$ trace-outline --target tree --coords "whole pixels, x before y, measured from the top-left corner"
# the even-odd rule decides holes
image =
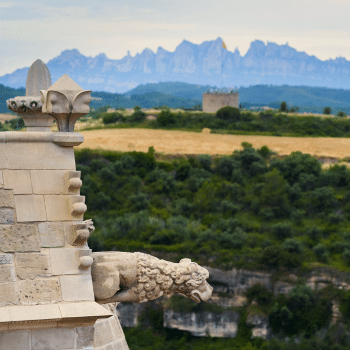
[[[324,110],[323,114],[328,115],[332,114],[331,113],[331,107],[325,107]]]
[[[216,116],[219,120],[220,119],[231,122],[235,122],[240,120],[240,117],[241,113],[239,109],[234,107],[228,106],[227,106],[220,109],[216,112]]]
[[[287,112],[288,111],[287,107],[287,103],[284,101],[283,101],[280,106],[280,111],[283,112]]]
[[[339,111],[337,114],[338,117],[346,117],[347,116],[346,113],[342,112],[344,111]]]

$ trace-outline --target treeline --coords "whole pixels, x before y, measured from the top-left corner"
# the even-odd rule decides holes
[[[173,113],[167,108],[163,108],[158,115],[156,120],[146,120],[146,112],[137,120],[127,116],[121,112],[106,113],[102,113],[98,115],[108,127],[122,127],[127,124],[130,127],[143,127],[155,129],[165,129],[170,130],[175,129],[199,131],[205,128],[209,128],[214,133],[241,134],[252,134],[278,136],[299,136],[304,137],[308,136],[321,137],[350,137],[350,119],[339,117],[322,118],[313,116],[291,116],[284,113],[269,111],[260,112],[258,115],[248,111],[242,111],[229,107],[225,107],[221,110],[231,108],[231,112],[226,115],[220,115],[219,110],[215,115],[208,113],[199,113],[183,112]]]
[[[90,245],[94,250],[117,249],[135,251],[135,249],[166,251],[176,253],[175,260],[187,256],[195,258],[200,262],[225,269],[230,269],[234,266],[255,269],[267,268],[272,269],[306,267],[315,261],[349,271],[350,261],[350,189],[349,185],[350,171],[344,166],[335,165],[328,170],[323,170],[319,161],[310,155],[295,152],[281,160],[265,146],[258,150],[243,142],[244,149],[229,156],[214,158],[207,155],[202,155],[164,161],[157,161],[152,147],[147,153],[136,152],[126,153],[84,150],[76,151],[77,169],[82,171],[82,194],[86,196],[89,217],[93,217],[96,225],[96,232],[90,237]]]

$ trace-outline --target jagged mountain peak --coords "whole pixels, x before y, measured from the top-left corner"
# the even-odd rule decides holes
[[[83,88],[99,91],[114,92],[126,92],[129,87],[151,82],[178,81],[195,84],[217,86],[246,86],[259,84],[324,86],[334,88],[350,89],[350,62],[342,57],[323,61],[304,52],[298,51],[287,43],[282,45],[267,41],[255,40],[251,43],[247,53],[242,57],[237,47],[233,50],[233,45],[224,40],[228,50],[221,50],[223,38],[219,37],[196,45],[185,39],[171,52],[159,46],[155,54],[151,49],[147,48],[134,56],[130,56],[130,50],[123,58],[115,60],[107,58],[106,54],[101,53],[94,57],[82,55],[77,49],[65,50],[47,63],[53,81],[66,73]],[[28,68],[24,68],[0,77],[0,84],[14,88],[24,87]]]

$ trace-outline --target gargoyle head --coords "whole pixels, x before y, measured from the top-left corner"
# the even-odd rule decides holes
[[[212,294],[213,288],[206,282],[208,281],[205,281],[195,289],[190,292],[189,295],[190,299],[191,299],[198,303],[202,301],[206,301],[210,299]]]

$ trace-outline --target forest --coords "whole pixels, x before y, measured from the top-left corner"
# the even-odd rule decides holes
[[[277,276],[287,270],[301,276],[307,271],[320,267],[347,273],[350,269],[350,234],[348,221],[350,213],[349,171],[346,166],[335,165],[327,170],[322,168],[320,162],[310,155],[297,152],[285,157],[280,157],[265,146],[257,150],[245,142],[242,151],[235,151],[231,156],[213,157],[207,155],[189,156],[167,156],[156,154],[151,147],[147,153],[135,152],[124,153],[108,151],[76,150],[77,169],[81,171],[83,184],[81,194],[85,195],[88,208],[86,218],[93,218],[97,230],[90,238],[89,245],[94,250],[143,251],[175,261],[187,256],[203,265],[225,269],[238,268],[275,271]],[[259,311],[268,315],[271,328],[277,339],[266,342],[261,339],[250,339],[250,329],[241,321],[237,337],[233,339],[200,339],[190,336],[185,332],[163,329],[161,310],[149,310],[144,317],[148,326],[144,328],[142,318],[139,328],[124,330],[131,349],[146,349],[145,338],[150,349],[200,349],[204,341],[208,349],[244,348],[251,349],[344,349],[349,345],[349,338],[344,329],[342,339],[334,341],[339,332],[338,328],[329,328],[327,332],[318,333],[329,325],[331,314],[331,299],[339,300],[344,321],[347,325],[350,314],[350,294],[344,291],[328,288],[315,292],[301,283],[287,295],[274,296],[258,284],[247,291],[247,298],[255,301]],[[173,297],[166,306],[175,310],[222,312],[213,305],[198,305],[181,297],[177,299]],[[243,320],[253,303],[239,310]],[[295,348],[295,337],[301,342]]]

